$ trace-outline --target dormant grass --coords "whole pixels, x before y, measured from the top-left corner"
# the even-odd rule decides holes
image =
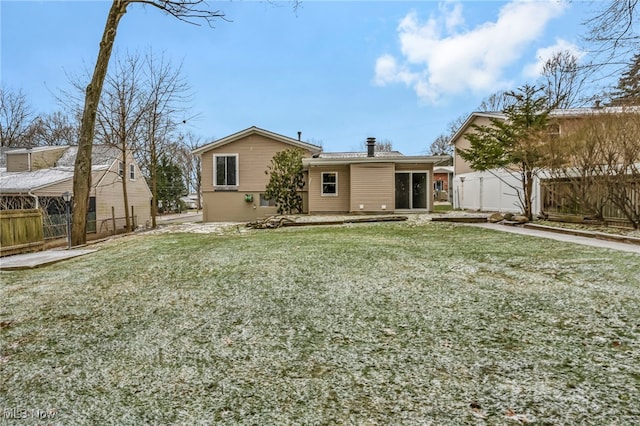
[[[2,273],[0,388],[4,410],[49,410],[56,415],[45,422],[53,424],[520,424],[634,424],[640,417],[640,259],[637,255],[448,224],[377,224],[240,232],[236,226],[217,234],[160,234],[118,239],[102,244],[97,253],[37,270]]]

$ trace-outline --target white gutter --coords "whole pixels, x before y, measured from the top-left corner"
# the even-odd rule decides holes
[[[435,164],[446,160],[450,157],[444,156],[409,156],[395,157],[387,156],[385,157],[368,157],[334,158],[303,158],[302,162],[304,167],[314,166],[335,165],[346,165],[356,163],[395,163],[410,164],[412,163]]]

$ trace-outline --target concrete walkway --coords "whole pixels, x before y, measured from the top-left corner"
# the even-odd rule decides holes
[[[640,245],[633,244],[617,241],[606,240],[594,237],[580,236],[556,232],[553,232],[540,229],[534,229],[517,226],[511,226],[500,224],[482,223],[476,224],[465,224],[465,226],[472,226],[505,232],[551,239],[559,241],[585,245],[594,247],[605,248],[633,253],[640,254]]]
[[[0,258],[0,270],[6,271],[9,270],[17,270],[30,269],[44,266],[64,260],[88,254],[97,251],[96,249],[72,249],[70,250],[49,250],[31,253],[9,256]]]

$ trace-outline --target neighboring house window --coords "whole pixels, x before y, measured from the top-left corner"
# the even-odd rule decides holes
[[[323,172],[321,175],[321,183],[322,185],[321,190],[321,194],[324,195],[337,196],[338,194],[337,180],[338,180],[337,176],[337,172]]]
[[[119,161],[118,164],[118,175],[121,177],[123,177],[124,173],[124,163],[121,161]]]
[[[435,188],[433,188],[437,191],[443,191],[443,181],[439,180],[436,180],[435,183]]]
[[[233,154],[231,155],[214,155],[214,186],[238,186],[238,154]]]
[[[275,207],[276,205],[275,200],[270,199],[266,198],[265,194],[261,193],[259,196],[260,207]]]
[[[556,123],[553,123],[548,126],[548,133],[551,138],[551,139],[555,139],[559,137],[560,135],[560,125]]]
[[[135,180],[135,166],[134,164],[130,164],[129,167],[129,179],[131,180]]]

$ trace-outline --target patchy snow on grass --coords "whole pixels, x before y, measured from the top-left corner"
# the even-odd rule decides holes
[[[95,254],[38,270],[2,274],[3,303],[0,313],[2,392],[6,407],[56,409],[55,424],[443,424],[632,424],[640,415],[638,384],[640,373],[640,269],[637,255],[473,228],[417,220],[413,222],[298,228],[243,232],[243,228],[222,226],[208,233],[151,233],[108,241]]]

